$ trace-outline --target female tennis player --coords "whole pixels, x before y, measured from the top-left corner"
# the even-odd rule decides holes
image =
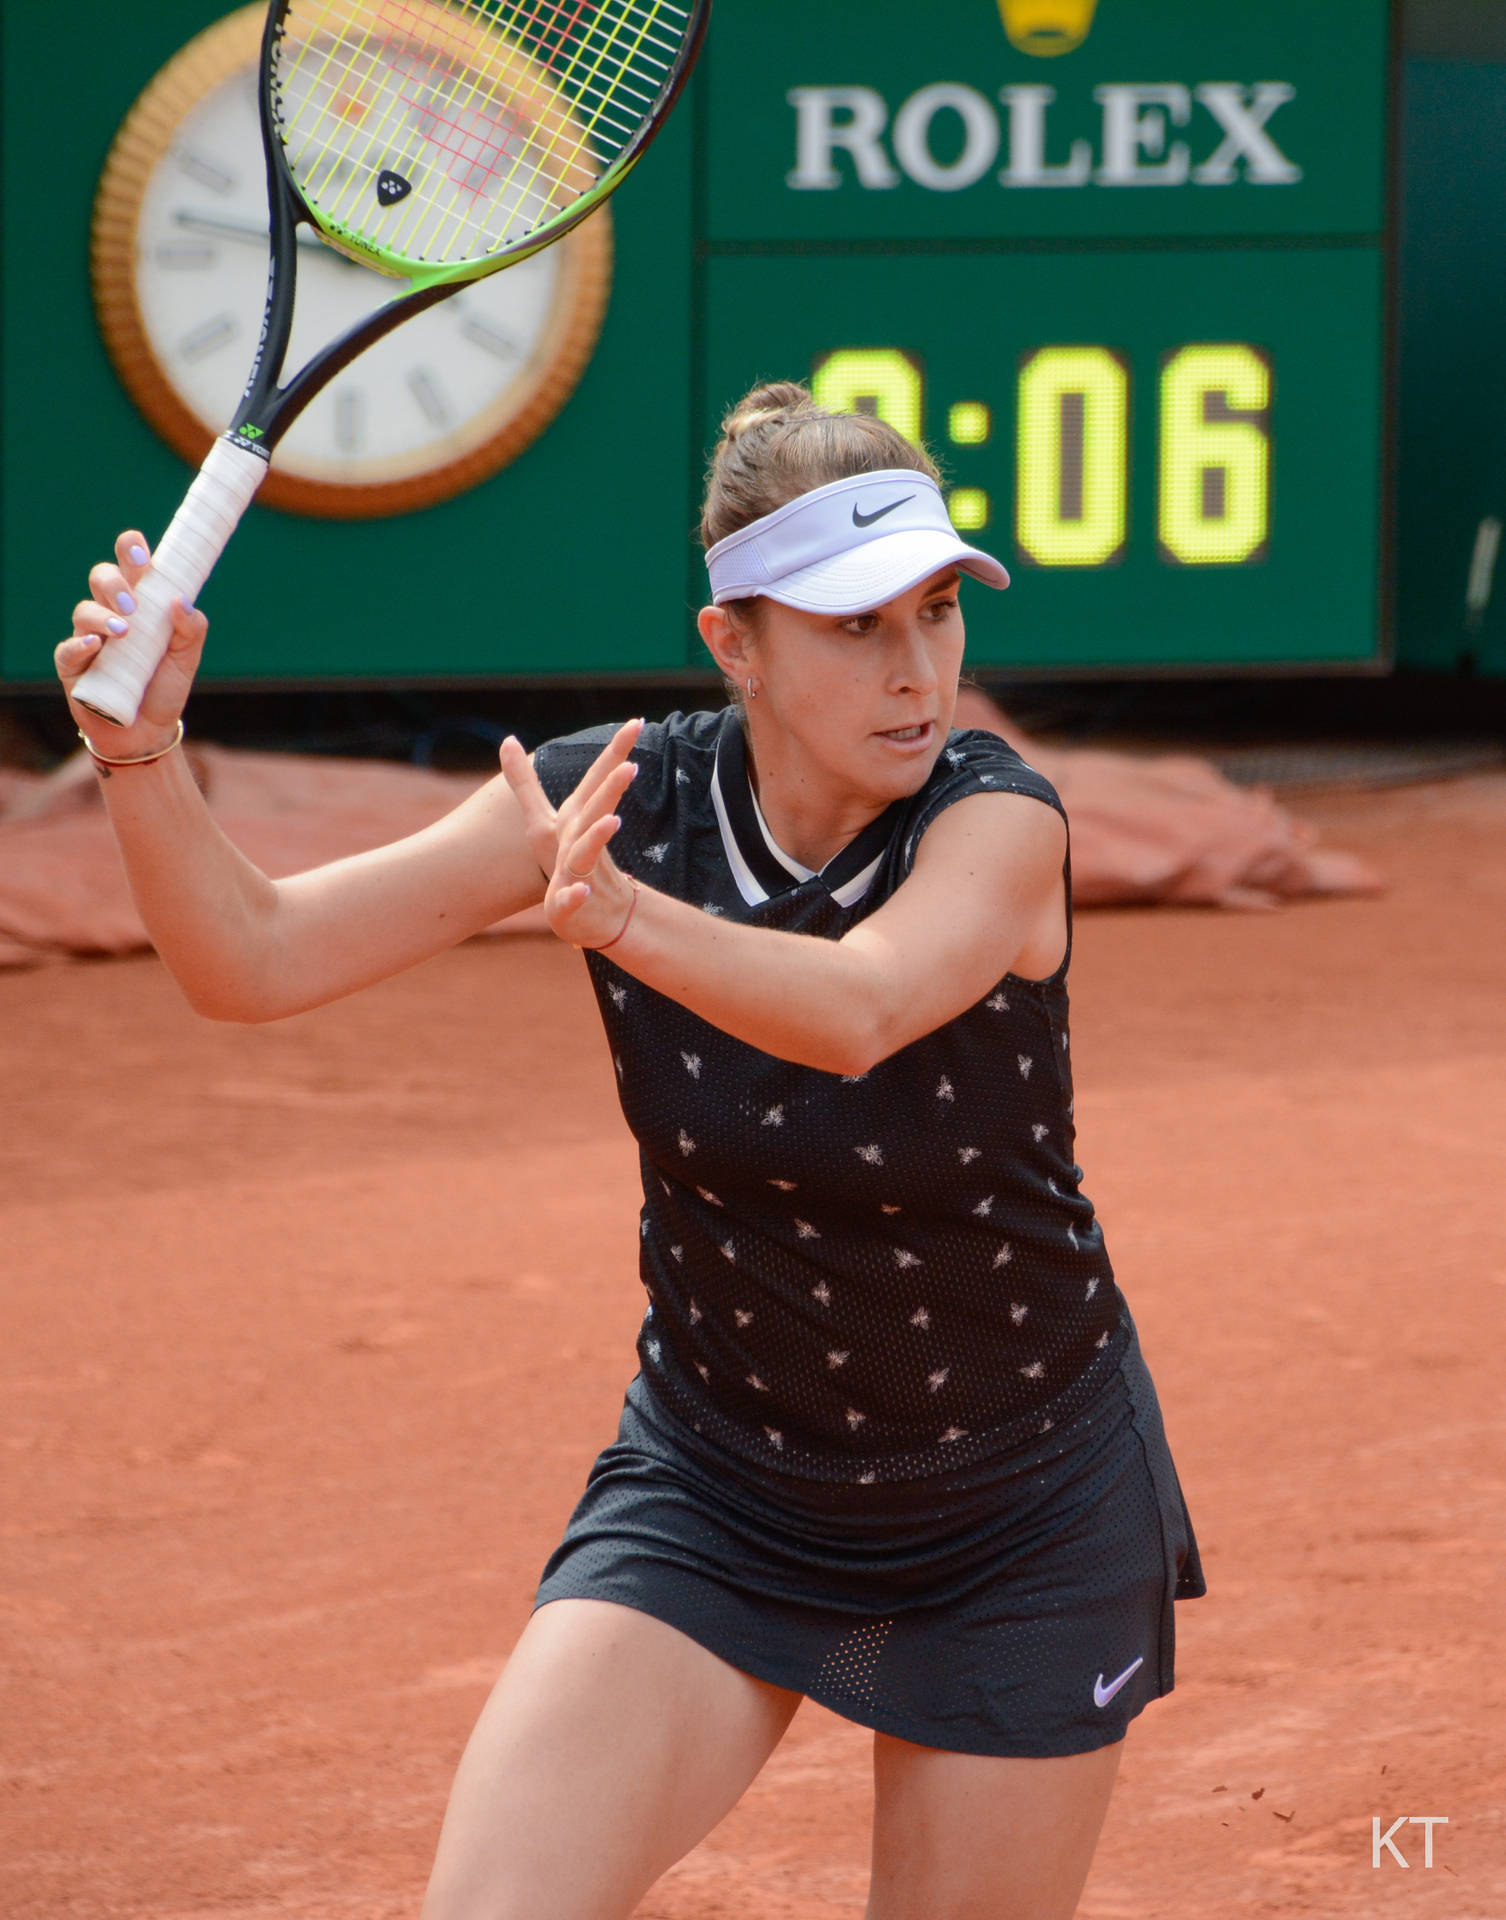
[[[1066,821],[1052,787],[995,736],[949,730],[963,657],[960,576],[1004,588],[1006,570],[954,533],[929,458],[877,419],[825,413],[802,387],[759,388],[730,415],[711,468],[703,526],[712,591],[699,631],[736,697],[727,709],[580,733],[526,754],[505,742],[500,776],[422,834],[274,884],[220,836],[175,746],[207,623],[180,605],[173,646],[129,731],[79,709],[145,922],[195,1008],[215,1018],[262,1022],[324,1003],[408,966],[541,899],[555,934],[585,951],[644,1176],[639,1248],[648,1303],[616,1441],[600,1455],[539,1586],[535,1608],[461,1758],[424,1907],[425,1920],[615,1920],[733,1807],[807,1695],[875,1732],[871,1920],[1069,1920],[1087,1876],[1129,1721],[1173,1685],[1174,1601],[1206,1591],[1195,1538],[1132,1320],[1075,1161],[1066,989],[1072,918]],[[65,688],[81,674],[148,561],[144,540],[124,534],[56,655]]]

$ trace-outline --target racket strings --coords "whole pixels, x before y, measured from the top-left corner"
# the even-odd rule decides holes
[[[534,232],[591,192],[651,116],[684,45],[690,14],[669,0],[288,0],[272,81],[279,128],[294,176],[312,208],[379,252],[434,265],[485,255]]]
[[[621,57],[616,42],[628,37],[632,9],[624,9],[613,36],[598,49],[592,68],[584,78],[584,85],[588,88],[595,82],[609,56],[616,56],[619,76],[629,63]],[[587,138],[598,132],[604,117],[603,110],[599,108],[586,116],[585,133]],[[542,157],[543,167],[548,168],[560,143],[561,126],[557,126],[552,136],[550,146]],[[572,154],[564,156],[567,165],[574,165],[577,155]],[[515,176],[519,162],[515,161],[507,185]],[[629,61],[636,50],[636,44],[627,51]],[[641,43],[642,31],[641,25],[636,39]],[[653,8],[651,4],[646,17],[652,17]],[[618,151],[625,141],[618,141]]]
[[[284,97],[293,101],[294,132],[302,131],[302,140],[287,139],[290,162],[308,198],[332,221],[353,222],[361,192],[372,186],[377,160],[386,160],[393,173],[416,168],[426,144],[448,149],[438,186],[418,195],[419,210],[438,215],[457,187],[477,192],[496,169],[484,163],[488,152],[506,145],[507,131],[490,137],[478,116],[465,126],[457,116],[464,90],[479,104],[481,81],[433,31],[437,20],[398,0],[381,0],[381,4],[338,13],[331,5],[320,6],[316,29],[302,40],[283,77]],[[400,251],[403,237],[389,221],[381,243]],[[339,144],[330,124],[335,118],[347,122],[346,138]],[[428,244],[424,255],[442,257],[442,250]],[[402,225],[412,228],[413,208]]]
[[[593,183],[594,168],[580,165],[582,143],[577,135],[563,151],[557,124],[541,152],[528,116],[500,103],[497,83],[510,77],[502,70],[488,75],[473,62],[454,59],[447,50],[418,45],[418,51],[393,66],[408,68],[406,79],[417,86],[401,94],[401,103],[418,134],[445,155],[450,185],[473,197],[495,192],[509,148],[517,153],[503,184],[512,184],[526,166],[525,191],[511,209],[508,234],[519,224],[534,226],[552,210],[552,201],[575,199]],[[405,0],[383,0],[377,22],[389,32],[406,33],[408,47],[414,48],[413,31],[428,24]],[[439,194],[420,194],[388,239],[394,249],[410,248],[424,212],[435,213]],[[463,236],[464,214],[473,210],[453,197],[448,230],[426,236],[424,255],[444,257]],[[356,167],[354,193],[347,173],[347,191],[332,209],[336,218],[347,214],[366,170]],[[542,195],[537,188],[551,159],[556,176]],[[388,135],[387,125],[378,125],[377,135]],[[405,165],[415,156],[404,150]],[[349,141],[342,158],[349,159]]]
[[[594,183],[594,169],[582,165],[581,156],[586,149],[578,130],[568,152],[559,153],[559,128],[558,124],[542,151],[532,152],[533,140],[525,136],[505,178],[499,179],[499,189],[505,192],[516,181],[520,167],[528,162],[529,172],[523,183],[525,201],[537,198],[537,182],[549,178],[552,184],[542,197],[542,206],[530,210],[545,217],[553,210],[552,203],[556,187],[569,199],[577,198]],[[495,111],[497,78],[494,74],[486,99],[478,104],[483,115]],[[454,238],[453,216],[448,230],[440,236],[441,247]],[[479,110],[474,98],[463,103],[462,113],[468,114]],[[513,118],[519,127],[527,124],[514,110]],[[499,159],[510,143],[504,140],[499,151]],[[408,235],[399,233],[399,245]]]
[[[483,76],[447,51],[419,40],[425,21],[406,0],[382,0],[376,23],[391,36],[378,44],[378,62],[384,49],[394,71],[402,74],[404,84],[396,90],[386,119],[374,130],[364,153],[347,173],[347,184],[339,200],[327,210],[336,218],[349,217],[352,202],[369,179],[371,153],[389,137],[386,130],[394,111],[411,126],[421,149],[425,143],[444,156],[439,167],[452,184],[477,196],[496,186],[508,147],[527,144],[530,122],[517,108],[497,100],[497,75],[483,100],[479,95]],[[414,225],[414,214],[435,208],[435,194],[420,194],[386,241],[397,252],[403,249]],[[406,52],[394,59],[389,51],[399,36],[403,36]],[[400,152],[404,165],[416,158],[410,141]],[[444,235],[430,249],[444,255]],[[591,182],[587,174],[578,187],[582,192]]]

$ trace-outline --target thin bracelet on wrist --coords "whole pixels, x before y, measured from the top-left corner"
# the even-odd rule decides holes
[[[184,739],[184,721],[179,717],[173,738],[162,748],[144,755],[125,758],[112,758],[101,753],[82,729],[78,729],[78,736],[83,742],[91,757],[97,764],[111,768],[116,768],[147,764],[163,757],[174,750]]]
[[[638,882],[631,876],[626,876],[633,890],[627,914],[621,928],[611,940],[596,947],[588,947],[582,950],[589,952],[604,952],[618,943],[626,933],[635,911],[640,891]]]

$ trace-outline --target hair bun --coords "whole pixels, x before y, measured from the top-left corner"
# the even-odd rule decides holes
[[[752,428],[771,421],[780,420],[800,411],[814,408],[814,398],[805,386],[791,382],[772,382],[750,391],[722,421],[722,433],[728,443],[733,443]]]
[[[722,423],[722,437],[711,456],[700,528],[701,543],[707,548],[813,489],[858,474],[906,468],[940,479],[931,457],[878,415],[831,410],[818,403],[807,385],[783,380],[756,386],[727,412]]]

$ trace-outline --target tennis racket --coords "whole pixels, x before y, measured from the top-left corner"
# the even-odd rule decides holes
[[[258,350],[238,413],[211,450],[135,591],[137,608],[124,635],[110,639],[72,689],[73,699],[121,727],[133,724],[146,687],[168,647],[174,596],[194,601],[266,473],[278,440],[318,392],[372,342],[470,282],[532,256],[573,229],[621,184],[673,107],[700,50],[712,0],[271,0],[260,55],[260,108],[269,190],[270,254],[267,301]],[[326,346],[283,383],[295,304],[297,228],[302,223],[354,260],[408,281],[408,288]]]

